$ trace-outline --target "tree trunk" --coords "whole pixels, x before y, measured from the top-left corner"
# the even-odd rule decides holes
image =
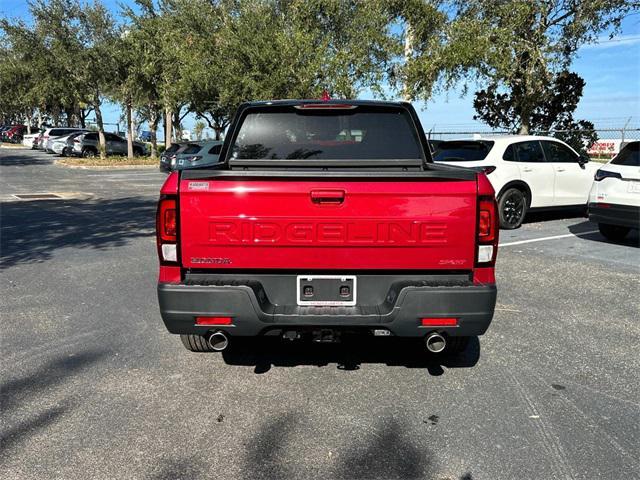
[[[407,21],[406,25],[405,36],[404,49],[405,65],[410,60],[413,52],[414,38],[414,33],[413,29]],[[409,102],[412,100],[408,83],[408,79],[405,77],[403,87],[403,100]]]
[[[173,112],[173,116],[172,123],[174,127],[173,131],[174,135],[173,139],[177,142],[181,140],[182,136],[181,127],[181,125],[180,110]]]
[[[134,132],[132,118],[132,103],[130,95],[127,99],[126,108],[127,133],[127,157],[132,160],[134,155],[133,146],[133,136]]]
[[[165,149],[170,147],[172,144],[172,134],[173,128],[172,123],[173,117],[172,112],[170,108],[166,108],[165,111]]]
[[[223,130],[220,126],[216,125],[215,129],[214,127],[215,136],[215,140],[218,141],[221,139],[221,135]]]
[[[150,110],[150,118],[149,118],[151,130],[151,156],[156,159],[158,155],[157,152],[157,130],[160,117],[157,110],[155,105],[151,105]]]
[[[518,134],[523,135],[529,135],[529,121],[524,119],[521,122],[521,124],[518,131]]]
[[[106,159],[106,140],[105,136],[103,120],[100,105],[100,100],[97,94],[94,98],[94,108],[99,139],[99,153],[101,159]]]

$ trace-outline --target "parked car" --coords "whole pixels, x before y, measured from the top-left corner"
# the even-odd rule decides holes
[[[22,144],[27,147],[33,149],[36,147],[34,145],[41,133],[42,132],[38,131],[36,132],[31,134],[27,134],[23,135]]]
[[[79,128],[72,128],[55,128],[49,129],[46,135],[46,140],[44,148],[47,153],[58,153],[53,148],[53,142],[59,139],[67,136],[74,133],[81,133],[88,132],[88,130]]]
[[[465,350],[470,337],[484,334],[492,320],[496,298],[494,270],[498,238],[495,193],[484,172],[433,163],[417,114],[410,104],[403,102],[289,100],[241,104],[220,152],[221,162],[212,167],[172,172],[162,188],[157,212],[157,240],[160,269],[158,295],[161,315],[169,332],[181,335],[184,346],[191,351],[221,351],[238,337],[275,336],[286,340],[309,339],[321,343],[338,341],[344,332],[388,338],[392,336],[420,339],[430,352]],[[356,139],[340,132],[360,132]]]
[[[11,125],[0,133],[2,141],[13,143],[21,143],[23,134],[26,130],[26,125]]]
[[[219,157],[223,141],[204,141],[199,143],[188,143],[185,149],[176,155],[176,169],[182,170],[184,169],[195,168],[213,165],[219,162]]]
[[[440,140],[428,139],[428,143],[430,147],[431,151],[432,154],[436,152],[438,148],[438,146],[444,142],[444,140]]]
[[[597,224],[602,235],[611,240],[622,240],[632,229],[640,229],[640,141],[634,141],[626,144],[614,158],[595,172],[593,185],[590,192],[588,209],[589,219]]]
[[[74,140],[81,135],[87,132],[83,130],[84,131],[77,131],[65,136],[56,137],[50,140],[51,144],[51,150],[56,154],[63,156],[69,156],[73,150]]]
[[[440,143],[434,157],[435,162],[454,165],[479,168],[485,171],[497,194],[497,197],[501,228],[509,229],[519,228],[528,211],[536,209],[552,209],[564,207],[586,207],[593,176],[597,166],[590,162],[588,157],[582,156],[565,143],[553,137],[529,136],[514,135],[490,137],[471,140],[455,140]]]
[[[160,156],[160,163],[159,167],[161,171],[168,172],[173,171],[176,167],[176,163],[177,155],[186,149],[188,144],[186,143],[174,143],[164,150]]]
[[[73,139],[73,147],[69,153],[76,156],[91,157],[97,155],[99,151],[99,136],[98,132],[89,132],[78,136]],[[112,133],[105,132],[106,155],[127,155],[128,152],[127,139]],[[134,155],[144,155],[146,152],[146,145],[141,142],[133,141],[133,147]]]

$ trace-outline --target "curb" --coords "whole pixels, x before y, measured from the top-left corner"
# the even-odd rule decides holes
[[[65,160],[55,160],[53,165],[63,168],[77,169],[90,170],[121,170],[144,169],[159,169],[159,160],[157,165],[137,165],[133,164],[123,165],[113,165],[109,166],[99,165],[69,165],[62,162]]]

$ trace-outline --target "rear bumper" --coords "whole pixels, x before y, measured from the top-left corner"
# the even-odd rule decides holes
[[[606,208],[597,203],[589,203],[588,208],[589,218],[592,222],[627,227],[636,229],[640,229],[640,207],[627,205],[609,204]]]
[[[491,322],[494,311],[497,291],[495,285],[445,286],[405,286],[397,290],[392,298],[387,298],[383,304],[369,307],[299,307],[294,305],[280,306],[271,304],[261,288],[255,285],[224,285],[216,286],[202,285],[158,284],[158,293],[161,315],[169,332],[176,334],[203,334],[211,330],[223,330],[234,336],[256,336],[280,329],[313,327],[355,329],[388,329],[394,336],[409,337],[419,337],[434,329],[452,336],[472,336],[484,334]],[[425,317],[455,317],[459,319],[457,327],[421,327],[421,319]],[[221,326],[199,326],[194,323],[197,316],[233,317],[233,324]]]

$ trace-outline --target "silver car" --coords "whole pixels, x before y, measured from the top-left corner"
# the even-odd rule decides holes
[[[68,156],[73,149],[74,141],[80,141],[75,139],[86,132],[81,131],[79,132],[75,132],[69,135],[54,138],[51,144],[51,150],[55,153],[64,156]]]
[[[73,144],[73,148],[69,153],[77,156],[90,157],[98,155],[99,149],[99,141],[98,132],[89,132],[81,135],[75,138]],[[106,150],[106,155],[127,155],[127,139],[112,133],[105,132]],[[146,145],[140,142],[134,141],[133,146],[134,155],[146,155]]]
[[[213,165],[218,163],[221,149],[223,142],[214,140],[194,143],[188,143],[186,148],[176,156],[176,168],[180,170]]]
[[[45,130],[44,137],[46,140],[42,148],[48,153],[56,153],[53,149],[53,142],[57,139],[61,137],[65,137],[73,133],[83,132],[87,132],[87,130],[79,128],[53,128]]]

